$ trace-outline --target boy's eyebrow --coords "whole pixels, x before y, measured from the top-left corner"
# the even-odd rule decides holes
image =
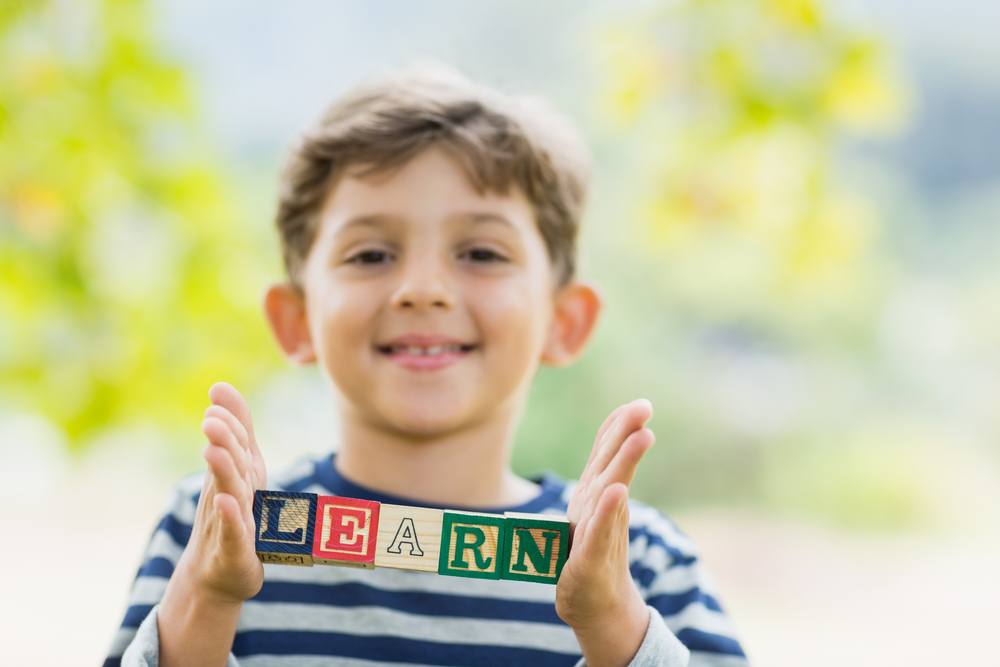
[[[338,234],[350,229],[358,227],[382,227],[398,221],[396,216],[380,213],[364,214],[351,217],[337,227],[334,233]],[[475,212],[460,214],[456,218],[474,223],[499,223],[508,227],[516,229],[515,225],[504,215],[491,212]]]
[[[355,227],[375,227],[384,225],[392,221],[392,217],[379,213],[374,214],[370,214],[354,216],[345,221],[337,230],[338,232]]]
[[[498,222],[507,226],[514,227],[513,223],[506,217],[497,213],[484,212],[480,213],[472,213],[461,216],[474,223],[489,222]]]

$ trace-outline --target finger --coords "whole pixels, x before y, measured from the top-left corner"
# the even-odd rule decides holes
[[[220,382],[212,386],[209,391],[209,396],[212,403],[227,409],[243,426],[247,433],[247,440],[253,463],[253,488],[262,488],[266,486],[266,470],[261,452],[256,441],[250,410],[246,402],[240,393],[228,383]]]
[[[600,449],[605,434],[612,425],[616,421],[627,406],[623,405],[613,410],[605,420],[600,427],[595,438],[594,444],[585,469],[591,464]]]
[[[586,516],[593,512],[594,505],[604,487],[593,488],[610,461],[617,453],[622,443],[632,431],[641,428],[652,415],[652,406],[647,399],[638,399],[614,410],[604,422],[598,432],[590,459],[581,475],[567,509],[567,515],[573,524],[582,524]]]
[[[246,431],[252,450],[256,446],[250,410],[244,398],[231,384],[220,382],[213,385],[209,391],[209,397],[213,404],[218,405],[228,410],[242,424]]]
[[[227,409],[219,405],[212,404],[205,409],[204,417],[213,417],[224,421],[229,427],[241,447],[249,452],[249,436],[243,424]]]
[[[221,535],[223,540],[228,542],[241,543],[245,538],[247,529],[242,513],[239,501],[233,495],[226,493],[219,493],[214,498],[214,506],[221,518]]]
[[[594,512],[596,504],[608,486],[615,483],[622,483],[628,486],[631,482],[639,462],[645,453],[655,442],[655,436],[651,430],[644,428],[631,433],[616,451],[615,456],[601,472],[591,483],[581,511],[581,517]]]
[[[222,447],[229,452],[240,476],[246,473],[250,465],[250,454],[240,444],[227,423],[215,416],[204,419],[201,426],[203,432],[211,444]]]
[[[206,511],[206,505],[212,502],[215,494],[215,488],[214,479],[210,468],[205,476],[201,492],[197,503],[195,523],[198,523],[204,520],[203,517]]]
[[[647,399],[638,399],[625,406],[620,416],[605,433],[602,445],[592,463],[589,472],[594,475],[599,475],[616,455],[621,446],[630,434],[644,427],[652,416],[652,405]]]
[[[586,464],[578,480],[567,508],[567,516],[571,522],[571,535],[575,534],[583,520],[581,506],[585,501],[591,485],[601,471],[595,469],[594,461],[602,447],[606,433],[619,418],[627,406],[622,405],[612,411],[601,425],[595,438],[593,447]]]
[[[203,449],[203,457],[206,461],[213,476],[216,495],[227,493],[239,498],[244,496],[246,488],[245,483],[237,468],[229,451],[215,443],[210,443]]]
[[[639,463],[648,450],[655,444],[655,435],[649,428],[643,428],[630,434],[620,448],[618,452],[601,475],[598,481],[597,487],[606,487],[615,483],[622,483],[626,486],[630,485]]]
[[[606,465],[606,451],[610,437],[621,428],[622,420],[626,419],[630,404],[625,404],[615,409],[604,422],[599,430],[589,459],[579,481],[579,487],[581,491],[585,490],[596,478]]]
[[[579,548],[587,559],[613,560],[616,550],[621,550],[623,541],[627,546],[627,539],[623,539],[623,535],[627,535],[628,515],[628,490],[625,485],[617,483],[608,486],[601,494],[592,514],[588,518],[586,525],[582,527],[579,544],[574,543],[574,550]]]
[[[243,453],[232,452],[239,469],[250,489],[263,488],[264,484],[257,485],[257,462],[254,461],[249,442],[249,435],[241,422],[228,410],[222,406],[213,404],[207,407],[205,412],[206,418],[220,419],[225,422]],[[231,444],[228,440],[220,443],[229,448]],[[263,471],[263,460],[259,461],[260,470]],[[205,427],[203,422],[203,430],[208,436],[209,434]]]

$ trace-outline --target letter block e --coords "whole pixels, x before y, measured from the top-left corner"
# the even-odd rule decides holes
[[[317,563],[349,566],[371,569],[375,567],[375,554],[378,531],[380,502],[333,496],[318,496],[315,520],[316,526],[312,551],[313,560]]]

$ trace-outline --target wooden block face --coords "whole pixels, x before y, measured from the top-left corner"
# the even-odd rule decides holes
[[[256,526],[255,541],[255,550],[263,562],[290,562],[288,558],[294,556],[292,564],[309,565],[313,563],[312,552],[315,512],[317,501],[317,494],[264,490],[255,492],[254,503],[254,517]]]
[[[516,580],[556,584],[568,556],[570,522],[564,517],[535,514],[506,513],[506,539],[502,559],[501,578]]]
[[[262,563],[270,563],[284,565],[309,566],[313,566],[313,560],[311,556],[306,556],[299,554],[271,553],[261,552],[257,552],[257,556]]]
[[[503,553],[505,522],[505,518],[499,515],[470,513],[454,511],[444,511],[438,573],[445,575],[491,579],[499,579],[501,570],[500,562]]]
[[[444,510],[382,504],[380,510],[377,545],[375,554],[375,566],[430,572],[438,572]]]
[[[380,516],[380,503],[371,501],[333,496],[318,496],[315,518],[316,528],[311,554],[316,563],[353,566],[369,569],[375,567],[375,554]]]

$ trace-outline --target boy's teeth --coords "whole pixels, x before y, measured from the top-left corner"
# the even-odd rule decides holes
[[[462,350],[461,345],[434,345],[426,347],[420,346],[397,346],[392,349],[397,353],[405,353],[412,356],[434,356],[439,355],[445,352],[457,352]]]

